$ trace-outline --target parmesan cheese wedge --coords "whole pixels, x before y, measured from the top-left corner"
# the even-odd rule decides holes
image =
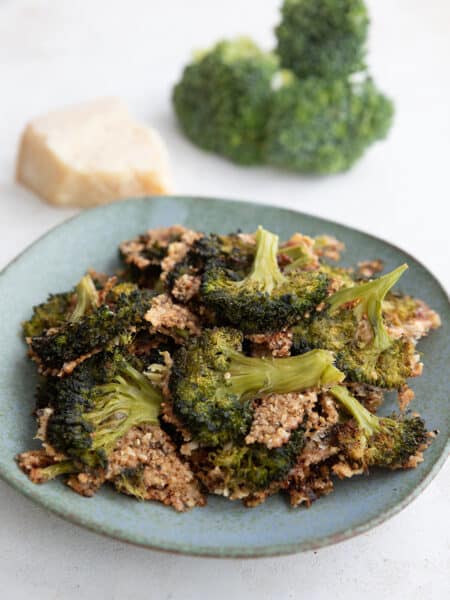
[[[170,182],[167,151],[158,133],[135,122],[130,115],[126,106],[117,98],[106,98],[52,112],[31,121],[26,128],[22,137],[17,164],[17,179],[48,202],[57,205],[86,207],[110,202],[121,198],[164,194],[170,191]]]

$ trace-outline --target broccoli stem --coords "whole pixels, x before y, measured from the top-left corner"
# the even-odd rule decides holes
[[[277,393],[282,394],[301,391],[313,387],[319,387],[341,382],[344,378],[344,374],[333,366],[334,358],[332,353],[324,350],[316,349],[301,355],[287,358],[269,359],[248,357],[238,352],[231,352],[229,370],[225,375],[226,389],[240,396],[242,400],[260,393],[266,394]]]
[[[65,460],[43,468],[39,469],[39,475],[38,479],[43,482],[49,481],[61,475],[66,474],[70,474],[76,472],[75,466],[73,462],[69,460]]]
[[[344,305],[350,302],[359,301],[353,310],[357,318],[360,319],[366,314],[372,328],[374,336],[372,343],[373,347],[380,352],[384,351],[392,344],[392,340],[383,324],[382,303],[387,293],[395,284],[408,267],[405,263],[391,272],[375,280],[365,283],[359,284],[353,287],[340,290],[331,296],[327,301],[330,308],[330,313],[336,312]]]
[[[330,392],[343,406],[352,416],[357,422],[360,428],[366,432],[370,437],[380,429],[380,425],[379,418],[371,413],[350,393],[346,387],[340,386],[333,386],[330,390]]]
[[[238,284],[243,285],[250,281],[258,283],[262,291],[269,294],[279,285],[285,282],[285,278],[279,268],[277,260],[279,237],[259,226],[256,235],[256,252],[251,273],[243,280]]]
[[[93,427],[92,438],[92,450],[103,450],[107,453],[115,446],[116,442],[128,432],[132,427],[142,424],[158,424],[158,418],[162,396],[151,384],[146,377],[128,364],[122,368],[120,373],[109,383],[97,386],[93,391],[95,405],[94,409],[85,415],[84,420]]]
[[[94,308],[97,306],[98,296],[96,288],[91,276],[87,273],[80,281],[75,288],[77,300],[76,305],[69,319],[70,322],[75,322],[80,320],[90,308]]]

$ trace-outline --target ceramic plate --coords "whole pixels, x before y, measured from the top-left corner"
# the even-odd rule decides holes
[[[2,357],[0,368],[0,475],[19,491],[62,517],[100,533],[125,541],[153,548],[189,554],[220,556],[264,556],[291,553],[321,547],[363,532],[387,519],[404,507],[423,490],[440,468],[448,452],[449,417],[448,384],[450,310],[446,294],[434,277],[412,257],[382,240],[338,224],[296,212],[268,206],[203,198],[164,197],[132,200],[84,212],[49,232],[10,264],[0,275],[0,345]],[[420,344],[425,363],[424,375],[412,383],[417,396],[413,406],[424,416],[429,429],[439,428],[440,434],[425,455],[425,460],[416,470],[381,473],[337,483],[335,492],[313,504],[310,509],[291,509],[282,497],[273,497],[256,509],[246,509],[240,503],[210,496],[207,507],[180,514],[157,503],[141,503],[104,488],[92,499],[82,498],[58,481],[39,486],[31,484],[15,465],[14,456],[19,452],[30,448],[35,426],[31,415],[35,382],[34,368],[25,357],[25,349],[20,336],[20,322],[29,317],[31,306],[44,300],[49,292],[68,290],[90,266],[112,273],[118,266],[116,247],[119,241],[133,237],[149,228],[165,226],[178,223],[200,230],[226,232],[239,228],[253,232],[259,223],[287,238],[296,230],[311,235],[325,233],[333,235],[347,244],[344,263],[353,264],[362,259],[381,258],[389,270],[406,261],[410,268],[401,280],[401,290],[422,298],[441,314],[444,326]],[[387,413],[395,407],[394,396],[384,405]]]

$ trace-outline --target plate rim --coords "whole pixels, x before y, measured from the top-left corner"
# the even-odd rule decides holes
[[[100,535],[136,546],[179,555],[218,558],[257,558],[286,555],[315,550],[353,538],[380,525],[397,514],[416,499],[428,486],[444,465],[450,452],[450,438],[448,438],[439,456],[431,468],[409,494],[381,514],[373,517],[355,527],[351,527],[339,533],[323,536],[311,541],[297,542],[282,544],[270,544],[263,546],[249,546],[245,548],[238,546],[228,546],[218,549],[207,546],[192,546],[187,543],[165,543],[162,539],[151,543],[128,536],[124,533],[118,532],[107,524],[99,526],[63,507],[56,507],[51,500],[40,497],[38,491],[23,485],[20,480],[10,477],[0,463],[0,478],[20,493],[60,518]],[[216,201],[238,205],[251,205],[279,210],[299,216],[310,217],[326,224],[342,227],[367,236],[403,254],[424,269],[433,279],[449,302],[449,294],[435,274],[417,258],[399,246],[381,237],[351,225],[287,207],[247,200],[229,199],[215,196],[171,194],[166,196],[150,196],[125,198],[109,204],[96,206],[76,213],[53,226],[33,241],[9,261],[0,271],[0,281],[5,274],[19,259],[56,230],[91,213],[104,210],[109,207],[136,201],[143,202],[158,199],[182,201]]]

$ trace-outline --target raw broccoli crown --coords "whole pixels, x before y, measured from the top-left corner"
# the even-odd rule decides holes
[[[410,457],[414,456],[421,447],[426,443],[427,434],[423,420],[418,417],[405,418],[401,416],[379,417],[371,413],[365,408],[351,395],[347,389],[339,386],[331,388],[331,392],[354,419],[337,425],[337,438],[339,447],[343,449],[351,459],[361,463],[365,467],[375,466],[393,468],[399,468],[405,465]]]
[[[277,50],[282,66],[291,69],[300,77],[315,75],[329,79],[344,76],[364,68],[365,56],[365,44],[367,36],[369,21],[366,7],[363,0],[285,0],[282,9],[282,19],[276,30]]]
[[[250,494],[266,488],[273,483],[285,479],[295,462],[304,445],[304,433],[301,428],[292,432],[287,443],[278,448],[270,449],[259,443],[248,445],[230,445],[212,450],[208,454],[208,462],[212,468],[218,467],[223,475],[225,486],[231,494],[240,493]]]
[[[343,380],[343,374],[333,366],[334,358],[330,352],[318,350],[296,357],[269,359],[249,357],[242,353],[242,331],[225,328],[217,328],[204,331],[202,335],[192,339],[175,353],[173,366],[169,384],[172,395],[174,412],[192,433],[197,441],[203,446],[215,446],[242,439],[249,429],[253,413],[252,400],[273,393],[288,393],[337,382]]]
[[[221,41],[210,50],[200,54],[196,60],[185,68],[181,80],[174,88],[173,99],[175,110],[181,126],[188,137],[196,144],[206,150],[219,153],[238,163],[249,164],[261,162],[261,150],[264,134],[264,129],[270,104],[271,80],[277,68],[277,59],[271,53],[264,53],[248,38],[239,38],[232,41]]]
[[[131,427],[146,423],[157,424],[161,398],[160,394],[137,368],[139,361],[117,350],[112,353],[101,353],[81,363],[70,376],[63,378],[55,378],[47,390],[48,404],[53,410],[47,425],[46,439],[54,448],[70,457],[90,466],[105,466],[108,454],[117,442]]]
[[[121,293],[111,292],[109,297],[110,303],[101,305],[90,313],[81,317],[77,320],[64,323],[56,332],[31,338],[31,347],[34,353],[38,356],[44,367],[52,369],[61,369],[65,363],[72,361],[94,350],[104,348],[118,336],[125,334],[132,327],[142,324],[143,318],[149,307],[154,293],[147,290],[138,290],[134,285],[132,289],[127,287],[126,294],[123,286]]]
[[[327,295],[329,280],[325,273],[317,272],[295,271],[284,274],[280,271],[277,261],[278,245],[278,237],[260,227],[256,235],[256,252],[250,274],[242,280],[219,261],[210,261],[206,268],[201,289],[201,296],[206,305],[216,310],[218,319],[223,323],[234,325],[246,333],[278,331],[296,322],[306,313],[314,309]]]
[[[60,326],[69,317],[72,300],[74,296],[73,291],[57,294],[53,294],[48,297],[47,301],[38,305],[33,307],[33,314],[31,318],[23,323],[23,330],[25,337],[33,337],[42,335],[47,329]]]
[[[370,144],[385,137],[391,125],[393,113],[393,103],[378,90],[370,77],[356,83],[346,79],[329,80],[312,77],[301,80],[296,79],[291,73],[284,73],[281,87],[274,92],[270,117],[267,126],[267,134],[265,148],[266,161],[271,164],[305,173],[333,173],[348,170]]]

